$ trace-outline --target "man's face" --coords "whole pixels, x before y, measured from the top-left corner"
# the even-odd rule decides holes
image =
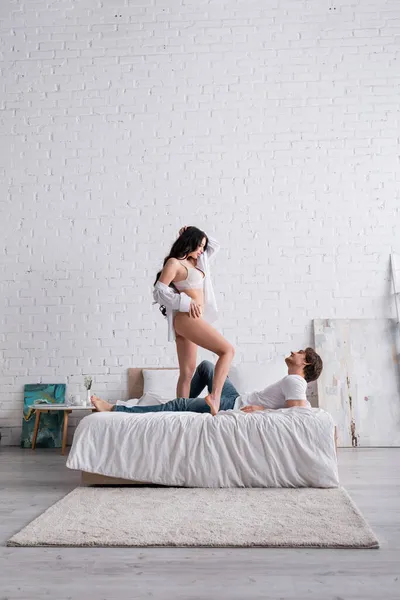
[[[304,367],[306,364],[306,353],[303,349],[296,352],[291,352],[291,354],[287,357],[285,359],[286,364],[289,366]]]

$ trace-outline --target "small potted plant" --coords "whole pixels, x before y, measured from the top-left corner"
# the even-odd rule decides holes
[[[92,395],[91,391],[93,380],[94,379],[90,376],[85,376],[84,379],[84,385],[87,391],[86,404],[87,408],[91,406],[91,395]]]

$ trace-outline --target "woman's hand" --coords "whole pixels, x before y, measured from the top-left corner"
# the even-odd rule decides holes
[[[202,311],[202,306],[194,301],[192,300],[190,305],[189,316],[189,317],[193,318],[197,318],[201,317]]]
[[[179,236],[181,236],[187,228],[189,226],[183,226],[179,231]]]
[[[264,409],[264,407],[256,405],[247,405],[249,406],[245,406],[242,408],[240,410],[246,413],[254,412],[259,411],[263,411]]]

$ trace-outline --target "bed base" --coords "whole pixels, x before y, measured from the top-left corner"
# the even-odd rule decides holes
[[[154,485],[149,482],[142,482],[107,476],[99,474],[81,471],[81,483],[83,486],[100,485],[116,485],[120,486],[139,485],[145,486],[148,485]]]

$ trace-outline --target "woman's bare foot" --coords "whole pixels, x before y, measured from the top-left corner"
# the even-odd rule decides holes
[[[99,413],[100,412],[111,411],[113,406],[113,405],[104,400],[103,400],[98,397],[94,395],[91,396],[91,401],[93,405]]]
[[[211,414],[214,416],[218,413],[220,405],[220,398],[217,398],[211,394],[208,394],[205,398],[206,403],[210,406]]]

